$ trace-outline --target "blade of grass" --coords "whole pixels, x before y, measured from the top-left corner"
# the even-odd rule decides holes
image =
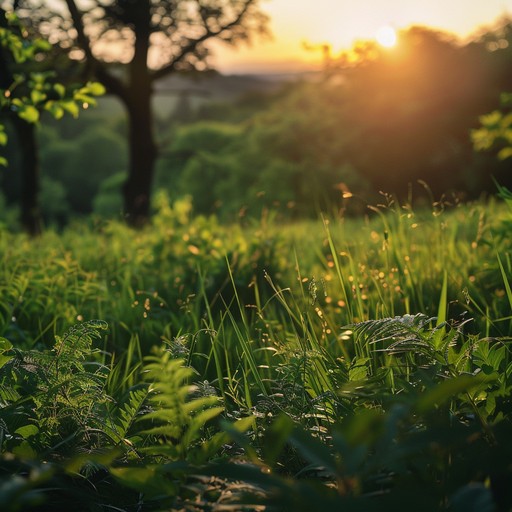
[[[443,277],[443,282],[440,296],[438,306],[437,316],[436,327],[439,327],[434,336],[435,347],[439,348],[442,340],[444,337],[446,330],[444,326],[447,318],[447,305],[448,283],[448,279],[447,272],[445,269]]]

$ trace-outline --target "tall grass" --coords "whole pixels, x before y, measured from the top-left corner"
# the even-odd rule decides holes
[[[285,225],[268,223],[222,226],[213,218],[192,218],[188,202],[170,204],[161,196],[153,225],[136,233],[118,222],[92,221],[78,224],[60,234],[49,231],[36,240],[2,230],[0,239],[0,371],[0,446],[10,454],[0,464],[3,473],[17,461],[8,489],[63,488],[78,475],[94,490],[90,510],[103,502],[127,510],[158,510],[160,498],[166,507],[209,506],[229,489],[229,505],[241,507],[244,499],[230,479],[243,479],[255,508],[260,502],[278,509],[395,510],[412,489],[424,498],[425,510],[465,510],[473,496],[498,504],[501,478],[510,474],[504,454],[508,453],[509,399],[512,383],[512,358],[509,345],[512,321],[510,214],[505,205],[493,200],[443,209],[439,204],[418,211],[387,198],[385,204],[370,208],[365,219],[331,217]],[[31,504],[0,489],[0,500],[10,496],[11,510]],[[42,456],[53,465],[46,479],[40,477]],[[81,331],[96,342],[96,351],[82,344]],[[82,351],[64,350],[61,339],[69,339]],[[55,337],[77,322],[80,326],[63,338]],[[484,482],[474,491],[472,478]],[[36,469],[26,469],[26,458]],[[46,421],[51,428],[39,428]]]
[[[509,215],[501,203],[493,202],[458,206],[446,212],[422,210],[418,212],[392,203],[370,209],[365,219],[332,218],[289,225],[243,226],[220,226],[213,219],[189,217],[188,205],[163,203],[152,227],[137,233],[115,222],[74,225],[60,236],[50,231],[34,242],[24,236],[3,231],[0,236],[1,263],[0,334],[7,335],[21,346],[50,345],[55,334],[80,319],[103,318],[111,325],[110,349],[123,349],[132,335],[137,335],[145,352],[162,337],[169,339],[207,327],[213,331],[222,315],[233,314],[245,329],[259,316],[275,321],[281,319],[301,330],[306,320],[288,312],[282,300],[285,296],[297,302],[297,310],[320,319],[325,331],[317,341],[338,347],[336,327],[366,320],[420,312],[434,316],[438,314],[440,297],[446,297],[446,317],[472,316],[474,331],[496,336],[507,334],[510,321],[510,247],[504,232]]]

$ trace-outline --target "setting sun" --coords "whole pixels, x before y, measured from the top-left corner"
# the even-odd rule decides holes
[[[396,45],[397,41],[397,35],[395,29],[390,26],[383,26],[378,29],[376,35],[376,39],[379,44],[384,47],[390,48]]]
[[[413,25],[427,26],[452,33],[464,39],[472,34],[479,26],[492,24],[499,16],[512,11],[512,0],[488,0],[481,2],[462,0],[431,0],[427,2],[416,0],[364,0],[360,2],[345,0],[262,0],[262,7],[271,19],[272,38],[255,41],[254,45],[232,47],[219,44],[215,48],[213,63],[220,71],[228,73],[252,73],[257,72],[286,73],[321,68],[322,52],[310,50],[314,46],[330,45],[333,55],[349,49],[358,41],[375,40],[380,26],[404,30]]]

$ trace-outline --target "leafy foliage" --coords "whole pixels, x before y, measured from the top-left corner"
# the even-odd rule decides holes
[[[100,366],[94,371],[88,371],[83,364],[85,358],[91,354],[91,346],[93,339],[98,338],[100,330],[106,329],[106,323],[97,321],[90,321],[78,325],[71,329],[62,337],[57,337],[53,352],[21,351],[13,348],[11,344],[4,339],[3,363],[0,371],[2,408],[1,413],[5,448],[20,453],[33,453],[43,450],[61,448],[69,449],[69,444],[79,446],[90,442],[91,437],[95,437],[104,422],[104,408],[108,398],[104,393],[105,368]]]
[[[7,13],[2,9],[0,15],[6,19],[0,22],[0,58],[3,64],[2,69],[5,74],[9,70],[9,75],[2,77],[2,83],[0,89],[0,110],[11,112],[28,123],[37,123],[40,119],[41,112],[48,112],[56,119],[62,118],[66,112],[77,118],[81,107],[86,108],[90,105],[96,105],[96,97],[105,94],[105,88],[98,82],[89,82],[84,85],[67,87],[55,80],[56,75],[55,71],[38,71],[34,65],[37,56],[50,50],[52,46],[46,41],[39,38],[30,39],[27,32],[20,24],[18,17],[12,12]],[[5,145],[7,141],[3,125],[0,129],[0,145]],[[7,165],[7,160],[2,157],[0,165]],[[4,83],[11,76],[12,83]]]
[[[503,160],[512,156],[512,151],[511,147],[512,139],[512,114],[505,112],[497,110],[479,117],[481,127],[472,131],[472,138],[474,146],[477,151],[483,151],[493,149],[498,149],[497,158]],[[505,109],[509,108],[512,104],[512,95],[504,92],[501,96],[501,106]]]
[[[376,44],[357,45],[339,58],[329,57],[323,75],[287,86],[267,99],[267,105],[240,122],[230,114],[229,105],[224,116],[216,115],[216,122],[198,120],[179,129],[168,147],[174,158],[160,164],[173,177],[167,184],[169,190],[192,194],[196,211],[231,218],[238,213],[257,216],[266,208],[277,210],[285,217],[310,216],[336,209],[360,212],[382,189],[403,198],[429,194],[418,182],[427,182],[436,196],[477,197],[483,190],[494,192],[491,175],[509,186],[508,168],[487,155],[474,152],[469,135],[481,113],[499,107],[499,96],[494,92],[507,87],[512,23],[504,18],[496,27],[464,44],[448,34],[421,27],[410,27],[399,34],[400,44],[392,51],[379,50]],[[506,152],[510,120],[507,108],[503,114],[496,110],[483,118],[490,128],[473,131],[480,147],[488,147],[492,144]]]
[[[357,407],[344,410],[342,416],[324,425],[323,431],[313,427],[306,432],[304,420],[295,425],[290,417],[280,416],[264,427],[262,435],[263,459],[273,470],[262,471],[261,465],[240,468],[233,464],[213,469],[214,474],[228,478],[242,478],[266,490],[267,494],[261,503],[282,510],[310,510],[315,507],[330,510],[397,510],[411,497],[423,497],[415,506],[420,510],[508,510],[512,503],[512,495],[505,482],[510,479],[510,468],[506,460],[511,448],[507,433],[510,429],[509,400],[505,400],[499,413],[494,407],[494,398],[507,396],[510,392],[512,370],[509,345],[496,340],[477,340],[474,336],[463,336],[460,326],[439,341],[439,327],[429,328],[431,320],[423,314],[357,323],[352,327],[363,352],[367,348],[370,358],[379,357],[370,370],[378,379],[366,378],[360,380],[361,392],[349,382],[338,391],[346,398],[357,401]],[[397,352],[415,357],[415,365],[396,357]],[[298,455],[304,460],[301,470],[292,469]],[[389,344],[382,357],[378,355],[382,342]],[[489,364],[490,358],[494,369],[502,368],[495,373]],[[394,379],[389,379],[389,371],[394,372]]]
[[[121,223],[78,224],[60,236],[48,231],[36,242],[1,230],[2,262],[0,369],[1,507],[9,511],[80,503],[85,511],[107,505],[129,511],[208,508],[302,510],[393,510],[414,499],[419,510],[508,510],[512,505],[510,490],[510,424],[512,373],[510,345],[510,239],[496,235],[511,214],[504,205],[480,203],[444,211],[439,203],[430,211],[415,211],[409,206],[396,207],[392,201],[376,209],[366,223],[330,218],[321,223],[287,225],[285,230],[265,219],[258,225],[221,226],[215,218],[191,217],[190,201],[171,202],[162,194],[153,226],[135,234]],[[108,337],[105,322],[83,321],[60,336],[52,336],[62,325],[93,316],[109,320]]]

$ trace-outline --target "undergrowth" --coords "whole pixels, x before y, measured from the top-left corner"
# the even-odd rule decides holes
[[[388,199],[363,221],[337,218],[282,227],[262,220],[260,225],[219,226],[214,219],[191,218],[188,203],[169,204],[162,197],[153,227],[136,233],[115,222],[76,226],[60,235],[48,231],[36,241],[1,231],[0,366],[0,505],[6,511],[59,509],[148,511],[159,510],[408,510],[412,502],[418,511],[512,511],[511,476],[511,355],[512,265],[508,232],[511,213],[495,201],[415,212]]]

